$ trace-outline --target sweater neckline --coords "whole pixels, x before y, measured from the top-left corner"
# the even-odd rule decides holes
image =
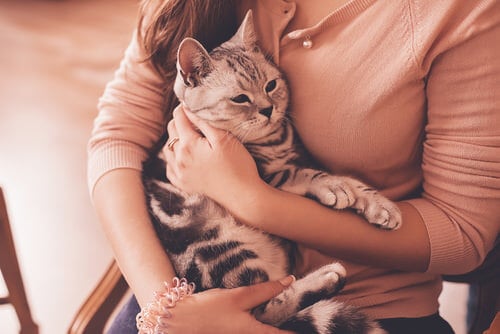
[[[330,13],[313,26],[295,30],[283,35],[280,42],[280,48],[294,41],[312,38],[323,31],[330,26],[334,24],[338,24],[351,18],[357,15],[372,5],[377,0],[351,0]],[[288,23],[294,16],[296,7],[295,2],[290,0],[281,0],[277,1],[268,2],[269,7],[268,8],[274,12],[280,11],[282,13],[288,12],[286,24],[280,25],[283,27],[279,34],[282,35]],[[272,9],[270,8],[272,5],[277,6]]]

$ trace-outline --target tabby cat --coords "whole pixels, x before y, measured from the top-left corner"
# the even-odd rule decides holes
[[[259,49],[253,27],[252,15],[249,11],[236,34],[209,54],[199,42],[190,38],[183,40],[178,51],[178,73],[174,89],[179,99],[189,110],[215,127],[229,131],[242,142],[255,159],[261,177],[270,184],[283,190],[310,197],[329,207],[337,209],[352,208],[361,214],[371,223],[387,229],[397,228],[401,221],[400,213],[394,204],[360,181],[349,177],[332,175],[316,168],[311,162],[287,118],[288,90],[282,74]],[[175,187],[166,178],[165,163],[160,152],[145,162],[143,178],[152,219],[160,239],[179,275],[195,283],[199,291],[212,288],[230,288],[281,278],[293,272],[294,243],[240,224],[223,208],[207,197],[186,193]],[[282,328],[305,334],[348,333],[367,334],[385,333],[376,324],[354,308],[331,299],[344,286],[345,270],[339,263],[331,263],[297,280],[281,294],[253,311],[258,320]]]

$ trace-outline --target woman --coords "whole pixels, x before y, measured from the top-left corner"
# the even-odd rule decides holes
[[[180,138],[171,151],[167,150],[168,178],[185,191],[204,193],[230,210],[241,222],[298,242],[301,251],[297,276],[338,258],[348,270],[348,283],[338,298],[358,307],[392,333],[452,333],[452,328],[439,316],[437,299],[441,290],[441,274],[461,274],[476,267],[492,247],[500,227],[500,91],[500,49],[496,44],[500,35],[500,6],[498,1],[428,1],[346,0],[312,1],[302,0],[180,1],[144,1],[141,20],[114,80],[109,83],[99,105],[100,111],[89,146],[89,182],[96,209],[119,263],[140,305],[144,307],[163,283],[176,275],[149,222],[140,175],[141,162],[162,133],[177,103],[172,94],[176,49],[183,37],[194,36],[210,49],[230,37],[248,9],[252,9],[259,42],[287,75],[292,93],[291,112],[298,131],[307,149],[323,166],[337,173],[355,175],[397,202],[403,214],[403,228],[389,232],[376,229],[351,212],[329,210],[305,198],[275,190],[261,181],[247,151],[233,140],[228,146],[220,142],[221,134],[178,107],[168,127],[169,136]],[[289,282],[274,282],[242,289],[202,292],[177,304],[168,323],[171,333],[281,333],[277,329],[257,323],[247,310],[280,292]],[[111,331],[126,333],[126,318],[133,325],[138,308],[131,302]],[[194,129],[193,121],[203,132],[205,140]]]

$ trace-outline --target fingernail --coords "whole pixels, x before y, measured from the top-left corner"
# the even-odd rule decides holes
[[[283,287],[287,287],[293,283],[296,279],[294,275],[290,275],[288,276],[283,278],[278,281]]]

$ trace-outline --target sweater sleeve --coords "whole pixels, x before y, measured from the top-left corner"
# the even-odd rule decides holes
[[[108,83],[98,103],[99,113],[95,120],[92,134],[88,144],[88,184],[91,193],[99,178],[109,171],[120,168],[142,169],[142,162],[147,155],[147,150],[157,141],[165,127],[161,107],[163,100],[163,80],[150,62],[144,60],[144,53],[138,39],[138,34],[134,32],[132,39],[116,72],[112,81]]]
[[[430,239],[431,257],[428,271],[443,274],[457,274],[467,272],[479,265],[494,244],[500,229],[500,48],[498,44],[500,37],[500,9],[497,1],[482,1],[481,6],[473,5],[451,8],[436,30],[427,34],[433,38],[426,41],[423,36],[420,45],[425,51],[420,61],[427,80],[427,92],[428,119],[423,150],[423,198],[409,201],[418,210],[426,225]],[[416,35],[424,30],[425,22],[425,18],[415,27]]]

